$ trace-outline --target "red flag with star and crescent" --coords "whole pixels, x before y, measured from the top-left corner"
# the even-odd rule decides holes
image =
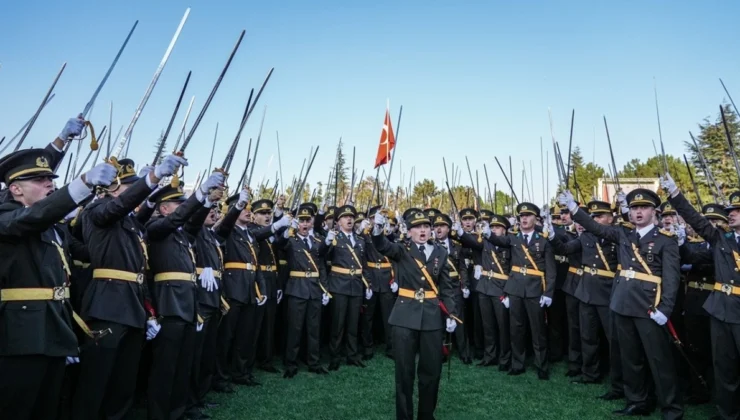
[[[381,135],[380,142],[376,158],[374,169],[389,162],[391,157],[391,152],[395,146],[396,143],[391,122],[390,114],[388,109],[386,109],[385,118]]]

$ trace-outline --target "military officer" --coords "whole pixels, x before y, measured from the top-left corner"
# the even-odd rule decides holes
[[[321,308],[329,303],[330,297],[326,284],[326,269],[322,262],[323,256],[328,247],[322,240],[309,234],[313,224],[314,210],[308,202],[300,205],[296,217],[292,222],[291,228],[285,231],[280,239],[275,242],[276,246],[286,250],[290,270],[285,289],[287,304],[287,335],[285,355],[285,367],[284,378],[292,378],[298,373],[297,360],[302,336],[305,325],[307,359],[309,371],[318,374],[327,374],[328,372],[320,363],[320,341]]]
[[[91,327],[97,330],[109,329],[113,332],[95,343],[90,340],[82,347],[80,377],[74,400],[72,419],[98,419],[102,410],[106,418],[123,418],[132,407],[138,366],[148,317],[154,315],[148,289],[144,283],[145,271],[148,265],[144,228],[131,214],[136,207],[145,200],[163,177],[172,175],[180,165],[187,164],[183,158],[171,154],[153,170],[150,166],[142,179],[134,172],[135,162],[130,159],[121,159],[118,163],[117,182],[108,188],[104,196],[88,205],[81,214],[78,221],[89,253],[92,270],[92,281],[84,291],[81,314]],[[156,327],[151,326],[150,338],[156,336]]]
[[[472,320],[466,329],[468,337],[468,342],[475,359],[481,360],[485,357],[484,352],[483,330],[480,326],[476,329],[476,322],[482,322],[482,318],[480,314],[479,302],[475,298],[464,301],[464,307],[458,308],[459,312],[465,315],[465,319]],[[475,272],[480,271],[480,254],[473,252],[472,248],[464,246],[462,253],[463,260],[465,263],[470,290],[477,290],[478,279]],[[458,215],[463,232],[467,232],[479,236],[476,232],[476,223],[480,215],[477,210],[470,208],[463,208]],[[453,230],[457,236],[461,236],[458,228]]]
[[[618,244],[617,254],[621,268],[615,280],[609,307],[614,313],[616,330],[619,341],[627,405],[614,413],[625,415],[649,415],[651,411],[648,401],[649,376],[645,368],[646,364],[650,367],[657,397],[664,419],[678,419],[683,417],[683,409],[676,383],[677,378],[670,342],[664,326],[672,313],[679,283],[679,259],[678,246],[674,235],[653,225],[655,210],[660,204],[659,196],[651,190],[639,188],[628,193],[626,200],[630,209],[630,219],[635,223],[635,230],[624,226],[608,226],[597,223],[584,211],[579,210],[569,191],[561,193],[558,199],[561,205],[566,205],[574,216],[575,221],[598,237]]]
[[[418,419],[432,419],[436,405],[442,366],[442,356],[440,348],[443,338],[443,327],[449,334],[454,332],[458,319],[454,296],[455,283],[450,277],[450,265],[447,252],[441,245],[429,243],[431,236],[430,222],[423,212],[412,212],[406,219],[409,239],[401,243],[392,243],[382,234],[386,218],[378,211],[374,217],[373,242],[379,252],[398,262],[398,272],[399,294],[389,320],[393,328],[395,361],[396,397],[396,420],[413,420],[413,389],[416,360],[418,354],[419,400]]]
[[[512,362],[509,376],[524,374],[526,323],[530,326],[538,378],[542,380],[549,380],[549,366],[545,317],[545,307],[550,307],[555,287],[555,261],[551,245],[544,235],[535,231],[535,221],[540,215],[540,208],[531,203],[522,202],[516,207],[519,215],[520,229],[516,235],[493,236],[488,225],[484,227],[483,235],[496,246],[509,248],[511,252],[511,271],[504,287],[510,311],[510,329],[512,340]]]
[[[103,162],[55,192],[53,180],[57,177],[52,170],[53,154],[43,148],[14,151],[0,160],[0,178],[7,187],[7,195],[0,208],[0,273],[0,314],[4,327],[0,329],[0,418],[15,419],[56,419],[65,363],[78,361],[78,342],[72,327],[72,313],[68,302],[69,294],[70,257],[67,242],[55,224],[92,194],[92,186],[109,185],[115,177],[116,169]]]
[[[340,361],[340,346],[345,338],[347,364],[364,368],[365,366],[358,355],[357,337],[360,308],[363,298],[370,300],[373,292],[363,274],[363,268],[365,264],[365,243],[353,230],[355,217],[357,213],[354,207],[350,205],[344,205],[337,208],[334,218],[338,227],[338,232],[329,231],[324,243],[329,247],[326,258],[331,261],[331,268],[328,277],[329,291],[332,295],[331,316],[331,340],[330,344],[331,362],[328,370],[338,370]]]
[[[551,362],[557,362],[563,359],[564,355],[571,353],[570,348],[572,348],[569,334],[568,294],[563,290],[569,273],[570,264],[567,256],[555,252],[556,269],[556,286],[552,305],[547,309],[548,325],[549,358]],[[574,226],[568,209],[555,206],[549,210],[553,216],[553,235],[562,236],[565,241],[576,238]],[[577,375],[577,371],[572,370],[573,364],[569,362],[569,367],[566,375],[571,376]],[[570,311],[571,319],[574,311]],[[577,334],[573,339],[578,339]],[[577,311],[575,319],[577,322]]]
[[[158,332],[152,342],[152,363],[148,387],[148,415],[150,419],[162,419],[177,418],[185,413],[196,331],[202,330],[202,319],[198,313],[196,285],[196,264],[192,246],[185,232],[182,228],[195,213],[203,207],[211,207],[220,199],[224,177],[222,173],[214,172],[187,200],[181,186],[174,188],[170,185],[161,188],[152,198],[156,202],[159,216],[151,219],[146,226],[149,243],[149,262],[153,279],[154,308],[157,318],[152,316],[147,322],[149,335],[155,328]]]

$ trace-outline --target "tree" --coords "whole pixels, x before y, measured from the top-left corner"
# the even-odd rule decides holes
[[[604,178],[606,171],[602,167],[592,162],[585,164],[580,148],[577,145],[573,150],[571,156],[570,175],[568,179],[569,189],[579,196],[578,199],[584,202],[590,201],[598,183],[599,178]]]
[[[649,157],[644,163],[637,159],[631,160],[619,173],[619,178],[654,178],[658,177],[665,172],[662,158],[658,156]],[[674,179],[678,187],[683,191],[687,198],[691,199],[697,195],[693,188],[688,171],[684,162],[680,159],[670,155],[666,155],[666,159],[668,166],[668,171]],[[706,188],[699,187],[699,192],[704,203],[709,203],[711,199]],[[665,192],[659,188],[657,192],[663,201],[667,198]]]
[[[413,189],[412,198],[411,196],[412,202],[423,207],[430,207],[432,204],[432,200],[440,194],[433,180],[425,179],[416,184]]]
[[[344,204],[344,198],[348,196],[349,189],[347,172],[346,161],[343,150],[343,144],[340,138],[340,140],[337,149],[335,162],[332,162],[332,166],[329,171],[334,174],[330,178],[330,183],[327,187],[327,197],[330,201],[330,204],[339,206]]]

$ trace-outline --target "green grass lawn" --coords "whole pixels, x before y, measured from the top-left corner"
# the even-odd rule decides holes
[[[356,420],[391,419],[395,418],[394,375],[394,363],[379,350],[365,369],[342,365],[339,371],[320,376],[310,373],[303,366],[297,376],[288,380],[277,374],[270,374],[259,371],[256,376],[263,386],[251,388],[236,385],[237,392],[232,394],[210,394],[209,399],[221,403],[219,407],[205,411],[214,418],[222,420],[255,419],[281,420],[286,419]],[[623,402],[605,402],[594,398],[607,390],[608,385],[572,385],[565,376],[565,365],[561,363],[554,365],[549,381],[539,381],[532,367],[523,375],[511,378],[494,367],[481,368],[474,365],[462,365],[456,357],[452,362],[451,377],[447,378],[447,365],[444,366],[436,415],[436,419],[489,419],[493,418],[514,419],[599,419],[612,418],[612,410],[623,407]],[[707,419],[715,413],[712,405],[687,408],[686,419]],[[660,418],[657,410],[653,418]]]

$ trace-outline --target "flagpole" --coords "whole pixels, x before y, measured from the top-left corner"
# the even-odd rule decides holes
[[[391,160],[390,167],[388,172],[388,176],[385,189],[385,198],[384,207],[386,207],[388,203],[388,196],[391,177],[395,154],[397,149],[398,137],[398,133],[400,130],[400,125],[403,107],[401,104],[399,111],[399,113],[397,121],[396,130],[394,133],[395,145],[391,153]]]

